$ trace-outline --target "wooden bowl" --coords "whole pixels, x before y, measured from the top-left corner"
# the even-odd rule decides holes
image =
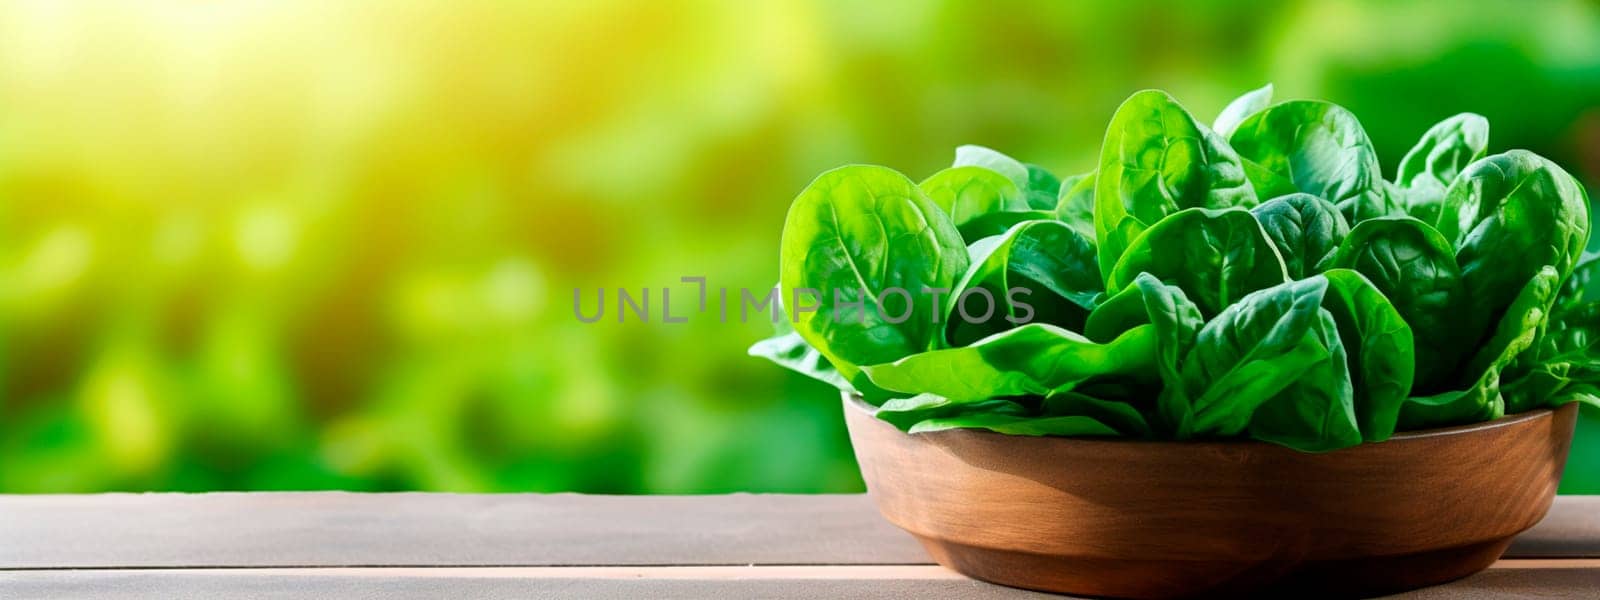
[[[1576,405],[1534,411],[1480,424],[1400,434],[1389,440],[1316,455],[1252,441],[1178,442],[1012,436],[977,430],[955,430],[909,435],[874,417],[870,406],[846,395],[845,412],[854,449],[870,493],[887,519],[916,536],[939,563],[974,578],[1009,586],[1082,595],[1134,598],[1285,593],[1284,597],[1365,595],[1411,589],[1461,578],[1493,564],[1515,536],[1544,518],[1563,471],[1575,421]]]

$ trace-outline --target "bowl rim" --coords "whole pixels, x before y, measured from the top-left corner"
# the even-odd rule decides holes
[[[916,434],[931,435],[954,433],[1010,439],[1070,441],[1086,443],[1148,445],[1169,444],[1190,447],[1201,445],[1252,446],[1266,446],[1292,449],[1265,441],[1250,439],[1238,439],[1154,440],[1114,436],[1039,436],[1011,435],[978,428],[959,428]],[[1481,422],[1435,428],[1397,432],[1385,440],[1377,442],[1366,442],[1329,452],[1370,446],[1378,444],[1461,435],[1512,427],[1533,421],[1548,418],[1556,412],[1576,403],[1570,402],[1558,407],[1542,407]],[[847,391],[842,393],[847,410],[859,411],[877,424],[893,428],[903,435],[911,435],[876,417],[878,408],[867,403],[861,394]],[[1324,454],[1328,452],[1306,452],[1309,454]]]

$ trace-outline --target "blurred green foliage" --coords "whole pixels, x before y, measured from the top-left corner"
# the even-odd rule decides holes
[[[692,0],[651,3],[607,1],[550,4],[478,1],[389,3],[6,3],[0,6],[0,491],[295,489],[642,492],[849,491],[861,489],[832,392],[743,354],[770,326],[698,315],[683,324],[627,322],[579,323],[572,310],[573,289],[654,288],[693,298],[680,276],[706,276],[712,288],[767,287],[776,277],[776,247],[787,202],[818,172],[845,162],[879,163],[921,175],[947,164],[956,144],[982,143],[1066,174],[1089,170],[1113,107],[1136,89],[1164,87],[1207,116],[1239,92],[1273,81],[1280,96],[1329,98],[1358,113],[1388,166],[1434,121],[1460,111],[1481,112],[1493,123],[1491,150],[1525,147],[1558,161],[1600,192],[1600,7],[1591,2],[845,2]],[[1600,415],[1585,414],[1563,491],[1600,493]]]

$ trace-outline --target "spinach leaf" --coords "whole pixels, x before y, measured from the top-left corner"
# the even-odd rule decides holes
[[[1114,429],[1122,435],[1137,437],[1148,437],[1152,431],[1144,416],[1136,407],[1129,403],[1098,398],[1073,391],[1066,391],[1053,394],[1046,398],[1041,405],[1041,415],[1053,417],[1076,416],[1089,417]]]
[[[1251,212],[1282,257],[1289,278],[1298,279],[1325,270],[1340,244],[1349,232],[1349,227],[1333,203],[1308,194],[1296,193],[1274,199],[1252,208]]]
[[[918,423],[908,431],[913,434],[940,431],[951,429],[982,429],[1010,435],[1075,437],[1080,436],[1117,436],[1118,431],[1088,416],[1034,417],[981,412],[968,412],[956,416],[928,419]]]
[[[1061,186],[1061,181],[1052,173],[1040,166],[1029,163],[1025,164],[1028,175],[1028,181],[1025,193],[1028,205],[1034,210],[1052,211],[1056,207]]]
[[[1437,229],[1454,246],[1466,295],[1492,319],[1497,319],[1523,287],[1546,265],[1553,265],[1560,279],[1570,274],[1588,239],[1589,216],[1586,195],[1571,176],[1550,161],[1529,152],[1516,150],[1478,160],[1467,167],[1448,189]]]
[[[1504,385],[1503,394],[1508,414],[1545,406],[1553,406],[1576,400],[1600,406],[1600,303],[1591,302],[1569,308],[1552,316],[1547,329],[1529,352],[1533,364],[1511,382]]]
[[[999,399],[970,402],[957,402],[932,394],[920,394],[914,397],[890,400],[877,410],[876,416],[904,431],[918,433],[959,428],[980,428],[1005,433],[1019,433],[1027,435],[1115,435],[1146,436],[1149,431],[1141,414],[1133,407],[1125,403],[1098,399],[1070,392],[1054,395],[1040,403],[1037,414],[1015,401]]]
[[[828,384],[843,391],[856,391],[849,382],[821,354],[813,348],[797,333],[791,329],[755,343],[748,350],[749,356],[762,357],[791,370]],[[788,324],[786,320],[779,320],[783,327],[787,328]]]
[[[1399,209],[1381,189],[1382,177],[1376,153],[1367,135],[1354,115],[1344,108],[1327,102],[1297,100],[1277,104],[1248,117],[1228,139],[1241,157],[1256,163],[1266,170],[1292,182],[1297,190],[1324,198],[1334,203],[1351,224],[1367,218],[1395,214]]]
[[[1250,437],[1309,452],[1326,451],[1359,444],[1363,438],[1357,419],[1353,388],[1345,349],[1337,331],[1336,321],[1327,310],[1319,310],[1297,349],[1300,353],[1317,357],[1282,389],[1261,403],[1249,417],[1248,430]]]
[[[950,219],[907,178],[889,168],[851,165],[824,173],[796,198],[788,213],[781,246],[781,292],[795,331],[843,373],[857,365],[887,362],[934,347],[942,335],[942,325],[937,322],[942,311],[924,291],[928,288],[949,289],[968,266],[967,251]],[[800,304],[816,301],[815,311],[795,304],[798,290],[815,290],[819,298],[799,299]]]
[[[974,145],[965,145],[957,148],[953,168],[976,167],[987,169],[1004,177],[1011,182],[1031,209],[1048,211],[1054,209],[1061,184],[1054,174],[1040,166],[1021,162],[1011,157],[990,148]]]
[[[1094,216],[1101,271],[1108,276],[1124,252],[1143,231],[1169,215],[1190,207],[1217,208],[1253,205],[1257,199],[1237,154],[1218,136],[1199,123],[1167,93],[1149,89],[1135,94],[1118,108],[1107,131],[1094,184]]]
[[[1275,198],[1297,193],[1301,193],[1292,180],[1286,175],[1275,172],[1248,158],[1241,158],[1245,173],[1255,190],[1259,198]]]
[[[921,394],[908,398],[888,399],[875,413],[876,417],[895,426],[903,431],[908,431],[918,423],[931,419],[940,419],[956,417],[964,413],[991,413],[1005,415],[1025,415],[1028,411],[1021,405],[1012,401],[1000,399],[966,403],[958,403],[933,394]]]
[[[1600,409],[1600,362],[1586,357],[1570,361],[1562,361],[1540,364],[1531,371],[1503,386],[1502,393],[1507,415],[1543,407],[1556,407],[1571,402],[1581,402]],[[1582,351],[1588,356],[1592,356],[1598,349],[1589,346]]]
[[[1091,200],[1089,210],[1092,214],[1092,197],[1093,181],[1096,175],[1096,171],[1089,171],[1089,172],[1070,175],[1062,179],[1058,189],[1057,206],[1059,207],[1061,201],[1066,198],[1074,187],[1085,184],[1090,191],[1089,195]]]
[[[1443,390],[1456,383],[1456,370],[1465,354],[1476,344],[1488,317],[1484,311],[1476,309],[1466,292],[1450,245],[1435,229],[1411,217],[1387,217],[1363,221],[1345,239],[1332,262],[1334,266],[1356,270],[1371,281],[1394,306],[1415,334],[1416,386],[1419,392],[1429,393]]]
[[[748,355],[767,359],[780,366],[830,385],[842,391],[858,394],[870,404],[878,405],[893,394],[874,385],[853,365],[847,365],[842,369],[837,368],[794,330],[789,319],[785,317],[773,321],[774,333],[771,337],[758,341],[747,350]],[[779,299],[778,313],[786,315]],[[780,289],[780,285],[774,283],[773,289]]]
[[[1505,366],[1520,353],[1532,347],[1537,332],[1545,326],[1556,295],[1559,290],[1560,275],[1555,266],[1545,266],[1538,271],[1517,294],[1510,307],[1501,318],[1491,336],[1481,345],[1464,366],[1464,373],[1469,375]]]
[[[1557,313],[1600,300],[1600,279],[1596,279],[1600,272],[1600,253],[1584,252],[1574,266],[1572,273],[1565,281],[1560,292],[1554,309]]]
[[[972,427],[1025,435],[1114,435],[1162,439],[1244,436],[1310,452],[1388,439],[1395,431],[1470,422],[1572,401],[1600,403],[1600,255],[1580,255],[1589,238],[1588,194],[1569,173],[1525,150],[1485,157],[1488,124],[1478,115],[1461,114],[1434,125],[1400,163],[1394,182],[1383,178],[1371,141],[1351,113],[1326,101],[1271,102],[1271,85],[1235,99],[1208,129],[1162,91],[1138,92],[1116,109],[1094,171],[1060,180],[1047,170],[974,145],[958,148],[955,165],[917,184],[882,167],[848,167],[821,175],[791,206],[783,239],[781,288],[795,326],[751,347],[753,353],[881,404],[878,417],[910,433]]]
[[[1323,326],[1322,300],[1328,286],[1328,280],[1319,277],[1284,283],[1248,294],[1205,324],[1198,332],[1195,343],[1181,363],[1186,396],[1190,399],[1195,434],[1237,435],[1245,430],[1257,408],[1302,377],[1307,371],[1328,360],[1333,340],[1313,332],[1311,328]]]
[[[1092,241],[1096,239],[1094,215],[1095,172],[1070,177],[1063,181],[1055,211],[1056,218],[1072,227],[1086,238]]]
[[[1556,267],[1547,265],[1522,287],[1490,337],[1461,371],[1463,388],[1430,396],[1409,398],[1402,408],[1398,424],[1401,429],[1425,428],[1495,419],[1505,415],[1505,401],[1500,392],[1501,371],[1519,355],[1533,346],[1537,333],[1544,324],[1558,288],[1560,278]]]
[[[1022,192],[1008,179],[992,170],[974,166],[965,166],[946,169],[938,172],[921,182],[918,186],[927,197],[947,214],[969,243],[980,238],[968,236],[967,227],[975,220],[999,214],[1023,212],[1031,210]]]
[[[1045,220],[1056,221],[1053,211],[1027,210],[1014,212],[996,212],[977,217],[959,226],[958,230],[962,237],[970,246],[985,238],[1002,235],[1018,224],[1027,222]]]
[[[1194,397],[1196,431],[1232,435],[1246,429],[1251,437],[1306,451],[1325,451],[1388,438],[1411,386],[1411,332],[1397,312],[1372,284],[1355,271],[1335,269],[1325,274],[1257,292],[1240,304],[1256,299],[1260,314],[1225,313],[1202,329],[1196,349],[1212,348],[1213,355],[1200,354],[1196,368],[1185,363],[1185,375],[1204,392]],[[1209,389],[1201,373],[1211,373]]]
[[[1095,248],[1088,240],[1063,223],[1051,220],[1024,222],[1013,227],[1003,235],[980,240],[970,247],[971,266],[949,295],[944,310],[949,342],[958,347],[1026,322],[1050,323],[1073,330],[1080,330],[1102,288],[1095,260]],[[963,312],[960,305],[965,294],[980,294],[966,301],[984,307]],[[992,302],[995,313],[977,323],[968,322],[966,315],[981,316]]]
[[[1423,429],[1491,420],[1505,415],[1505,404],[1499,388],[1499,373],[1497,369],[1484,372],[1481,377],[1467,388],[1423,396],[1408,398],[1401,411],[1397,425],[1399,430]]]
[[[1262,87],[1243,94],[1228,104],[1215,119],[1212,128],[1219,135],[1225,138],[1231,135],[1246,118],[1265,109],[1270,105],[1273,94],[1273,85],[1269,83]]]
[[[1334,318],[1350,367],[1349,379],[1353,392],[1353,405],[1362,438],[1367,441],[1382,441],[1392,436],[1401,407],[1411,392],[1415,369],[1414,334],[1401,313],[1372,282],[1358,272],[1345,269],[1332,269],[1323,274],[1330,284],[1322,306]]]
[[[1188,298],[1181,288],[1164,283],[1149,273],[1141,272],[1130,285],[1116,294],[1100,300],[1090,313],[1083,329],[1084,334],[1092,340],[1099,342],[1108,341],[1137,326],[1168,320],[1176,322],[1193,323],[1195,330],[1203,323],[1203,318],[1198,308]]]
[[[931,393],[959,402],[1023,395],[1043,395],[1066,390],[1092,377],[1118,375],[1153,376],[1155,332],[1149,327],[1137,328],[1106,344],[1097,344],[1078,334],[1048,324],[1032,323],[991,336],[967,346],[913,354],[893,362],[862,367],[874,384],[889,390],[910,393]]]
[[[1446,190],[1467,165],[1483,157],[1486,150],[1488,138],[1488,122],[1483,116],[1471,113],[1462,113],[1444,120],[1430,128],[1400,162],[1395,182],[1404,193],[1406,211],[1412,216],[1428,223],[1436,223]]]
[[[1205,315],[1214,315],[1251,291],[1270,287],[1288,280],[1283,262],[1261,226],[1248,210],[1240,208],[1214,210],[1197,208],[1180,211],[1161,220],[1133,241],[1107,277],[1107,291],[1114,295],[1129,286],[1139,273],[1147,272],[1164,281],[1182,288]]]
[[[1180,359],[1189,352],[1204,321],[1199,309],[1191,302],[1180,288],[1163,283],[1148,273],[1141,273],[1128,288],[1097,306],[1091,314],[1084,328],[1085,334],[1092,340],[1103,343],[1114,339],[1125,332],[1147,324],[1153,327],[1155,335],[1156,369],[1163,385],[1157,396],[1157,419],[1161,430],[1169,435],[1187,435],[1191,415],[1182,377]]]
[[[1028,190],[1031,178],[1028,166],[1013,158],[990,148],[976,145],[964,145],[957,148],[952,168],[972,166],[984,168],[999,174],[1011,181],[1018,190]]]

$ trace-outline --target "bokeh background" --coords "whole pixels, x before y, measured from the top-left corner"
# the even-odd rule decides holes
[[[1067,174],[1090,169],[1112,109],[1135,89],[1167,88],[1206,121],[1236,94],[1273,81],[1281,97],[1329,98],[1357,112],[1390,172],[1411,143],[1434,121],[1466,109],[1490,117],[1492,151],[1526,147],[1557,160],[1600,193],[1600,6],[1593,2],[1106,2],[596,1],[524,4],[487,0],[380,2],[72,2],[0,1],[0,492],[262,489],[647,492],[852,491],[861,489],[832,391],[744,354],[770,327],[697,315],[682,325],[659,322],[660,288],[674,287],[677,314],[697,293],[679,277],[706,276],[712,288],[765,287],[775,281],[777,244],[787,203],[818,172],[843,163],[881,163],[920,177],[948,163],[957,144],[982,143]],[[581,323],[573,315],[573,290],[652,287],[652,321]],[[1600,414],[1585,414],[1563,491],[1600,493]]]

